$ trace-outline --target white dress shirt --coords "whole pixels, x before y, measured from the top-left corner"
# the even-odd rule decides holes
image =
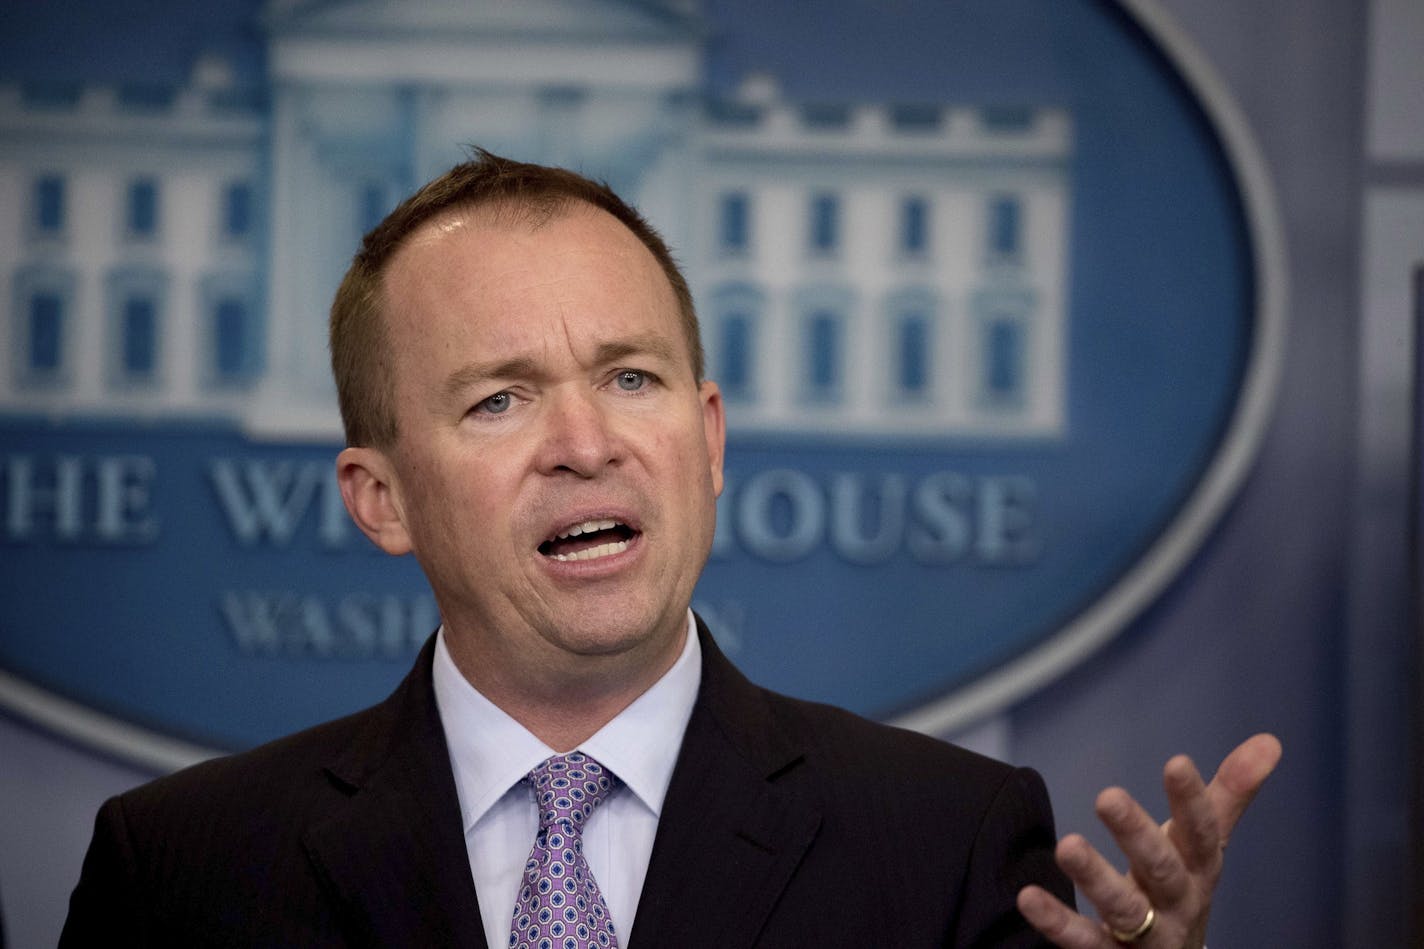
[[[492,948],[507,945],[518,888],[538,829],[537,812],[526,775],[555,752],[471,686],[456,667],[447,649],[443,627],[437,640],[433,669],[435,697],[449,749],[462,817],[466,844],[487,941]],[[621,946],[628,943],[650,857],[663,802],[700,683],[701,659],[694,623],[689,610],[686,642],[679,658],[662,678],[578,748],[610,769],[624,784],[592,812],[583,832],[585,856],[608,907]]]

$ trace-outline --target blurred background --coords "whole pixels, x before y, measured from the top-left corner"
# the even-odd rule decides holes
[[[375,556],[346,521],[330,475],[340,436],[324,351],[325,308],[361,233],[472,144],[605,177],[663,230],[694,285],[712,375],[727,393],[731,436],[716,548],[694,603],[736,662],[762,683],[944,736],[1044,773],[1060,826],[1094,839],[1093,796],[1118,783],[1161,811],[1160,765],[1181,750],[1209,769],[1242,737],[1269,729],[1285,742],[1285,761],[1234,837],[1209,936],[1211,944],[1318,947],[1424,945],[1418,517],[1415,327],[1424,299],[1424,8],[1412,0],[1123,0],[776,0],[531,0],[2,3],[0,11],[0,699],[0,905],[9,946],[53,945],[101,800],[160,773],[378,701],[439,620],[414,565]]]

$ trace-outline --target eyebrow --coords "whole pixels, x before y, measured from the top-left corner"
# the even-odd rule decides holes
[[[519,356],[497,362],[468,364],[452,372],[445,381],[443,388],[447,395],[455,396],[491,380],[525,377],[537,374],[537,364],[533,357]],[[656,334],[644,334],[600,343],[595,354],[594,365],[604,365],[635,356],[648,356],[668,362],[674,362],[679,358],[675,348],[664,336]]]
[[[596,362],[600,365],[618,361],[631,356],[647,355],[671,363],[678,358],[675,348],[666,337],[656,334],[643,334],[629,338],[611,341],[600,344],[596,354]]]
[[[494,379],[504,379],[531,375],[534,371],[534,361],[527,357],[517,357],[495,363],[472,363],[457,369],[448,376],[444,384],[444,391],[447,396],[457,396],[472,388]]]

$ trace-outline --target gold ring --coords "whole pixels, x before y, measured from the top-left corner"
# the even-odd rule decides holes
[[[1149,905],[1145,919],[1132,931],[1121,931],[1108,927],[1110,935],[1119,943],[1126,945],[1134,943],[1148,934],[1155,924],[1155,909]]]

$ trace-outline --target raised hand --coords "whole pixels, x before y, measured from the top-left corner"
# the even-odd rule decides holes
[[[1066,835],[1058,844],[1055,858],[1097,912],[1100,922],[1075,912],[1039,886],[1024,887],[1017,903],[1026,920],[1061,949],[1119,949],[1123,944],[1145,949],[1201,949],[1212,899],[1221,872],[1225,848],[1236,823],[1281,757],[1281,743],[1271,734],[1259,734],[1242,743],[1224,759],[1210,784],[1205,784],[1192,761],[1183,754],[1170,759],[1164,769],[1164,784],[1172,818],[1161,826],[1122,788],[1108,788],[1099,794],[1095,809],[1129,862],[1128,873],[1120,872],[1079,834]]]

